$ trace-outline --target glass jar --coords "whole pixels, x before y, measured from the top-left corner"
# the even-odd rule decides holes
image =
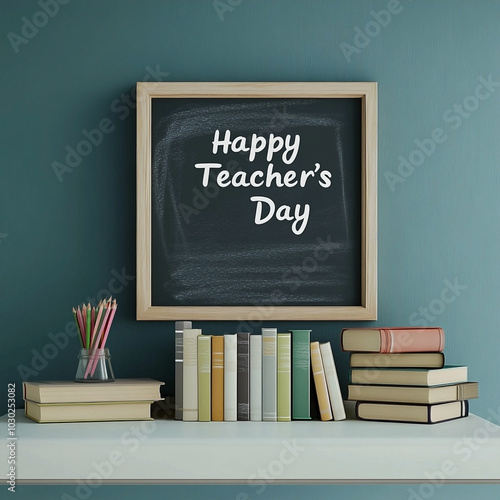
[[[78,366],[75,378],[75,381],[80,382],[114,382],[114,376],[110,361],[111,357],[108,348],[96,349],[87,349],[81,348],[78,357]]]

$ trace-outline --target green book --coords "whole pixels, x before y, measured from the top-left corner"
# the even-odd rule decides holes
[[[292,419],[311,419],[310,410],[310,338],[311,330],[291,330],[292,346]]]
[[[291,333],[278,333],[277,336],[277,421],[291,421],[291,337]]]
[[[198,338],[198,351],[197,355],[198,365],[198,421],[211,421],[211,339],[212,335],[200,335]]]

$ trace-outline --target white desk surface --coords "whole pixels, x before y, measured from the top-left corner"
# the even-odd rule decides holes
[[[464,482],[500,482],[500,427],[475,415],[463,419],[431,425],[370,422],[351,420],[334,422],[308,421],[278,422],[186,422],[170,420],[79,423],[38,424],[26,418],[23,410],[18,410],[16,418],[16,482],[23,484],[59,484],[83,482],[156,484],[177,483],[238,483],[247,484],[314,483],[411,482],[434,481],[455,483]],[[7,458],[8,447],[4,445],[0,457],[0,473],[5,479],[8,469]],[[7,415],[0,418],[4,437],[7,441]]]

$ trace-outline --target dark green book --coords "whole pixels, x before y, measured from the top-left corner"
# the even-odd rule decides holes
[[[291,330],[292,344],[292,419],[311,419],[310,408],[310,336],[311,330]]]

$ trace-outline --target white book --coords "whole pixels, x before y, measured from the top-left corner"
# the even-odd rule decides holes
[[[334,420],[342,420],[346,419],[345,409],[335,364],[330,342],[320,343],[320,348],[328,390]]]
[[[263,421],[277,421],[277,328],[262,328],[262,417]]]
[[[262,335],[250,335],[250,421],[262,421]]]
[[[197,338],[202,333],[201,329],[184,329],[183,334],[183,421],[198,421],[198,381],[197,358]]]
[[[237,421],[237,334],[225,334],[224,337],[224,421]]]

